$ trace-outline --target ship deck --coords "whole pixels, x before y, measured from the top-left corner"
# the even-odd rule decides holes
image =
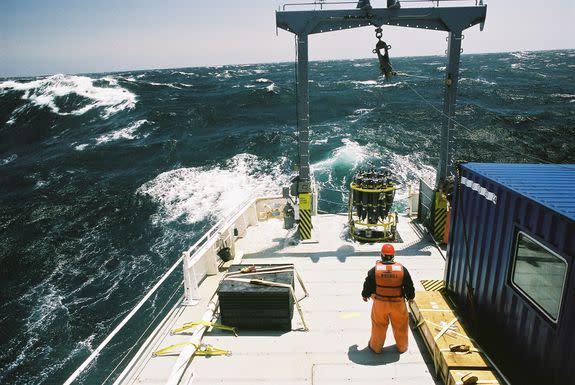
[[[292,244],[293,230],[283,230],[283,221],[272,219],[249,228],[244,238],[237,240],[236,249],[244,264],[261,263],[293,263],[303,279],[310,296],[300,301],[309,330],[305,332],[298,312],[294,309],[291,331],[239,331],[238,338],[225,331],[209,330],[204,334],[203,342],[232,352],[232,356],[194,357],[188,365],[180,384],[255,384],[264,382],[278,384],[315,384],[371,383],[375,380],[387,384],[440,384],[433,376],[433,363],[411,320],[408,351],[400,355],[394,346],[395,342],[390,327],[383,354],[374,354],[367,346],[370,334],[370,319],[371,303],[363,302],[360,295],[364,278],[379,256],[380,244],[360,244],[349,240],[345,228],[347,217],[343,215],[323,214],[314,217],[315,242]],[[189,341],[190,334],[170,335],[169,330],[188,322],[201,318],[225,271],[217,275],[207,277],[200,286],[202,300],[195,306],[177,305],[149,339],[120,380],[122,384],[166,384],[178,357],[177,352],[173,355],[153,357],[152,352],[169,345]],[[417,290],[423,290],[420,279],[443,279],[444,263],[441,249],[406,216],[399,216],[398,230],[403,242],[395,244],[397,261],[405,265],[412,276]],[[296,281],[296,297],[303,298],[303,292]]]

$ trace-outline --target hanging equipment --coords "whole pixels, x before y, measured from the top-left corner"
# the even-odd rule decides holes
[[[388,51],[392,47],[381,40],[382,36],[382,30],[380,26],[375,30],[378,41],[375,48],[372,52],[378,55],[379,62],[381,74],[385,76],[386,81],[390,80],[392,75],[396,75],[390,63]],[[381,53],[381,50],[384,50],[384,54]]]

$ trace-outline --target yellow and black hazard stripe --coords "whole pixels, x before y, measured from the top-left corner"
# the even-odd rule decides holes
[[[444,235],[446,221],[447,217],[447,203],[445,198],[440,192],[436,192],[435,203],[434,217],[433,224],[433,235],[437,242],[442,242]]]
[[[420,282],[426,291],[440,291],[444,289],[445,287],[445,282],[442,280],[421,280]]]
[[[300,238],[303,240],[311,239],[312,224],[311,219],[311,193],[303,193],[299,195],[299,229]]]

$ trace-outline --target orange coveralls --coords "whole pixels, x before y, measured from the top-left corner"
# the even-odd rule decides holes
[[[370,296],[373,300],[371,316],[372,321],[371,336],[369,345],[372,350],[377,353],[381,353],[385,342],[387,330],[390,320],[397,348],[401,354],[408,349],[408,314],[405,299],[413,299],[415,294],[412,281],[408,271],[400,263],[385,263],[378,261],[375,267],[368,272],[362,295],[365,298]]]

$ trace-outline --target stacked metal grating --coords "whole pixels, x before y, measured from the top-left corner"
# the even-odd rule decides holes
[[[218,289],[221,323],[225,325],[237,327],[238,329],[259,330],[291,330],[291,321],[293,314],[294,301],[288,287],[275,287],[223,279]],[[250,279],[262,280],[294,286],[294,274],[293,265],[257,264],[253,265],[257,270],[280,266],[284,267],[288,266],[291,271],[283,272],[250,275]],[[237,272],[249,265],[230,265],[228,272],[233,273]]]

